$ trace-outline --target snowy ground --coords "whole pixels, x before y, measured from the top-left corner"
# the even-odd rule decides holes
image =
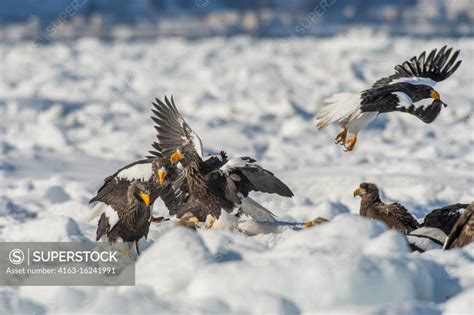
[[[38,47],[28,42],[1,45],[0,109],[2,142],[0,229],[0,241],[48,241],[93,240],[96,226],[83,220],[90,208],[87,203],[104,178],[120,166],[144,155],[154,138],[149,108],[154,97],[173,94],[178,106],[196,132],[202,136],[207,152],[228,151],[232,156],[249,155],[274,172],[292,188],[296,196],[292,200],[258,194],[257,199],[278,215],[281,221],[300,222],[320,216],[335,220],[325,225],[299,232],[286,229],[250,237],[243,234],[216,230],[195,232],[166,225],[150,227],[149,246],[137,261],[137,283],[135,287],[0,287],[0,313],[155,313],[245,313],[266,314],[331,313],[407,314],[474,313],[474,245],[450,252],[434,251],[421,254],[410,253],[402,236],[378,224],[358,217],[359,201],[352,198],[352,191],[363,181],[375,182],[383,189],[385,201],[401,201],[419,220],[434,207],[474,200],[473,93],[474,40],[465,38],[428,40],[391,37],[364,32],[323,39],[258,40],[247,37],[190,41],[175,38],[133,42],[105,42],[89,39]],[[426,49],[439,47],[448,44],[462,50],[463,64],[453,77],[437,87],[448,106],[434,123],[426,125],[410,115],[399,113],[379,117],[369,128],[361,132],[355,152],[347,153],[333,143],[338,128],[332,127],[325,133],[316,133],[313,114],[323,99],[336,91],[359,91],[381,76],[391,74],[394,65]],[[156,204],[155,212],[163,212],[162,205]]]

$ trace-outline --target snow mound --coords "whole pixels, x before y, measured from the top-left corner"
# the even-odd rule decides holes
[[[469,314],[473,314],[474,308],[474,288],[472,288],[460,294],[449,300],[446,304],[445,309],[443,315],[459,315],[463,314],[467,315]]]
[[[55,217],[52,217],[37,219],[38,220],[7,226],[3,234],[5,241],[14,242],[27,242],[40,241],[44,242],[69,241],[84,241],[85,239],[82,234],[76,221],[71,218],[59,216]]]
[[[205,270],[208,266],[214,262],[213,257],[197,232],[186,228],[176,227],[158,238],[147,250],[142,253],[137,262],[136,267],[137,272],[136,279],[137,285],[147,285],[153,287],[157,294],[169,294],[177,292],[185,288],[198,272]]]

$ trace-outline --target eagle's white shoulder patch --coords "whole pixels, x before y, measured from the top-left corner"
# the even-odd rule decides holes
[[[397,96],[399,100],[399,104],[398,107],[403,107],[407,108],[411,106],[413,103],[412,99],[406,94],[402,92],[392,92],[392,94]]]
[[[151,178],[153,174],[152,167],[152,162],[148,163],[136,164],[119,172],[116,177],[126,179],[131,181],[134,180],[138,180],[147,181]]]
[[[237,158],[232,158],[230,159],[220,168],[221,172],[226,173],[238,168],[248,167],[257,166],[256,162],[251,162],[248,160],[244,158],[239,157]]]

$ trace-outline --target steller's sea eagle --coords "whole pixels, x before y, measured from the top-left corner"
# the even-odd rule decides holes
[[[474,202],[472,202],[461,215],[457,222],[453,227],[444,245],[443,249],[449,249],[457,247],[461,247],[466,245],[474,241]]]
[[[343,93],[335,94],[324,101],[326,105],[321,107],[317,114],[317,128],[322,129],[333,123],[339,123],[343,129],[336,138],[336,143],[344,146],[346,151],[352,151],[356,143],[358,132],[363,128],[379,114],[396,111],[409,113],[415,116],[425,123],[431,123],[439,114],[443,105],[448,106],[441,99],[440,94],[433,88],[436,83],[444,80],[451,76],[462,62],[456,61],[460,52],[456,51],[451,55],[452,49],[445,46],[438,51],[434,49],[426,56],[426,52],[421,53],[418,57],[414,57],[395,67],[395,74],[378,80],[368,89],[359,93]],[[352,135],[348,139],[348,134]]]
[[[222,153],[219,162],[209,166],[195,147],[202,147],[200,139],[187,123],[176,108],[173,98],[169,99],[165,96],[164,101],[157,99],[153,109],[155,126],[157,133],[158,142],[161,147],[163,156],[168,159],[174,164],[179,164],[183,171],[187,184],[188,195],[186,205],[179,210],[178,217],[188,212],[192,213],[202,221],[206,220],[208,214],[218,218],[223,210],[229,212],[240,211],[258,221],[275,221],[274,215],[268,210],[248,196],[249,192],[256,191],[278,194],[287,197],[292,197],[293,193],[287,186],[272,173],[258,165],[255,160],[249,157],[227,158],[226,154]]]
[[[386,224],[389,228],[399,230],[402,234],[407,234],[419,227],[419,223],[417,221],[408,211],[405,207],[398,203],[386,204],[381,201],[379,197],[379,189],[374,183],[367,183],[363,182],[353,193],[354,196],[361,196],[360,215],[363,216],[381,221]]]

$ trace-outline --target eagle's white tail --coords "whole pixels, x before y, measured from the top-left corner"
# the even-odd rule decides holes
[[[275,215],[270,211],[251,198],[250,197],[246,197],[241,200],[241,208],[244,214],[251,216],[255,221],[266,222],[276,222]]]
[[[108,207],[109,206],[102,202],[98,202],[91,211],[85,219],[87,223],[99,216],[106,211],[106,207]]]
[[[357,115],[360,110],[360,106],[361,98],[359,93],[356,94],[352,93],[338,93],[324,100],[325,105],[322,106],[318,109],[316,122],[319,129],[325,128],[330,124],[336,122],[342,122],[350,120],[354,115]]]
[[[117,213],[111,206],[106,204],[102,202],[98,202],[86,218],[86,221],[89,222],[96,218],[97,217],[103,215],[101,214],[105,214],[106,217],[110,226],[110,230],[118,223],[120,219]]]

